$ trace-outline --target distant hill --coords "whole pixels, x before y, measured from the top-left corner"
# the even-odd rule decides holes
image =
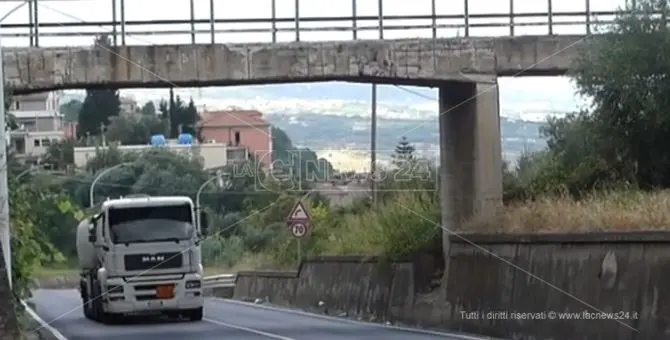
[[[175,93],[185,98],[193,97],[196,103],[212,109],[234,106],[261,110],[269,122],[285,131],[295,147],[308,147],[318,155],[323,150],[342,150],[367,152],[370,146],[370,85],[335,82],[327,83],[273,85],[194,89],[182,88],[175,89]],[[378,86],[378,157],[382,159],[390,154],[399,138],[405,135],[426,157],[436,157],[438,150],[438,136],[436,90],[431,88]],[[571,94],[561,87],[559,99],[555,100],[546,88],[531,88],[515,85],[514,91],[501,91],[501,126],[504,157],[513,162],[523,150],[540,150],[545,147],[545,142],[539,135],[540,121],[553,111],[547,109],[555,107],[566,110],[576,106],[570,98]],[[134,89],[122,91],[122,95],[130,95],[140,103],[167,97],[168,89]],[[68,91],[60,103],[64,104],[73,99],[84,99],[84,91]]]

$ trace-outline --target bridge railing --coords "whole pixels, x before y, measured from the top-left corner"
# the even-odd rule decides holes
[[[106,33],[115,45],[138,45],[176,43],[284,42],[289,41],[424,38],[487,36],[548,35],[568,34],[575,35],[595,33],[600,28],[611,24],[617,11],[591,11],[590,0],[583,0],[585,11],[552,11],[554,0],[547,0],[547,12],[519,12],[524,8],[515,8],[513,0],[509,0],[509,12],[489,14],[474,13],[469,10],[469,0],[463,0],[463,14],[440,14],[436,8],[436,0],[431,0],[431,12],[421,15],[385,15],[384,6],[385,0],[377,0],[377,15],[358,15],[357,10],[357,0],[351,0],[351,15],[334,17],[328,16],[301,16],[298,9],[292,17],[277,16],[276,0],[266,0],[272,14],[268,17],[246,18],[219,18],[214,16],[215,8],[221,3],[210,0],[209,17],[201,20],[202,14],[196,17],[192,0],[190,18],[178,20],[128,20],[122,3],[129,0],[108,0],[114,8],[111,21],[89,21],[69,15],[63,8],[57,8],[52,2],[36,0],[36,4],[31,3],[28,17],[22,23],[0,24],[0,34],[3,39],[22,39],[25,46],[63,46],[62,43],[42,43],[47,40],[60,41],[64,38],[83,37],[91,38]],[[73,22],[42,22],[40,12],[55,11],[62,15],[68,15]],[[300,2],[314,0],[295,0],[295,8],[300,8]],[[71,0],[69,6],[77,6]]]

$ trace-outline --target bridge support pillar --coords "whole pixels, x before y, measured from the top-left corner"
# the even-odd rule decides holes
[[[446,260],[448,260],[449,248],[449,230],[460,230],[463,222],[475,216],[493,216],[502,203],[502,151],[500,127],[498,90],[497,79],[490,83],[478,83],[450,82],[442,84],[439,88],[440,113],[439,120],[440,142],[440,179],[441,221],[443,228],[443,242]]]

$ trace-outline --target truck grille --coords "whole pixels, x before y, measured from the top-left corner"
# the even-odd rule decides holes
[[[170,253],[140,254],[124,255],[124,263],[125,269],[130,271],[137,270],[160,269],[180,268],[183,264],[183,255],[178,252],[174,252]]]

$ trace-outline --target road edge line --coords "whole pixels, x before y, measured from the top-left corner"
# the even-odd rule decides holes
[[[231,324],[217,320],[212,319],[208,318],[203,318],[203,321],[211,323],[217,325],[225,327],[231,328],[250,333],[258,335],[267,337],[278,340],[296,340],[296,339],[262,331],[242,326]]]
[[[458,340],[498,340],[495,338],[484,336],[472,336],[464,334],[443,332],[439,331],[422,329],[395,325],[390,325],[378,323],[354,320],[345,318],[341,318],[332,316],[313,313],[299,310],[258,304],[242,301],[217,297],[213,297],[214,299],[229,303],[270,310],[280,312],[285,312],[305,316],[348,323],[353,324],[371,326],[381,328],[392,329],[422,334],[456,338]]]
[[[39,316],[24,300],[19,300],[27,312],[33,319],[39,323],[41,327],[47,330],[58,340],[68,340],[64,335],[53,327]]]

